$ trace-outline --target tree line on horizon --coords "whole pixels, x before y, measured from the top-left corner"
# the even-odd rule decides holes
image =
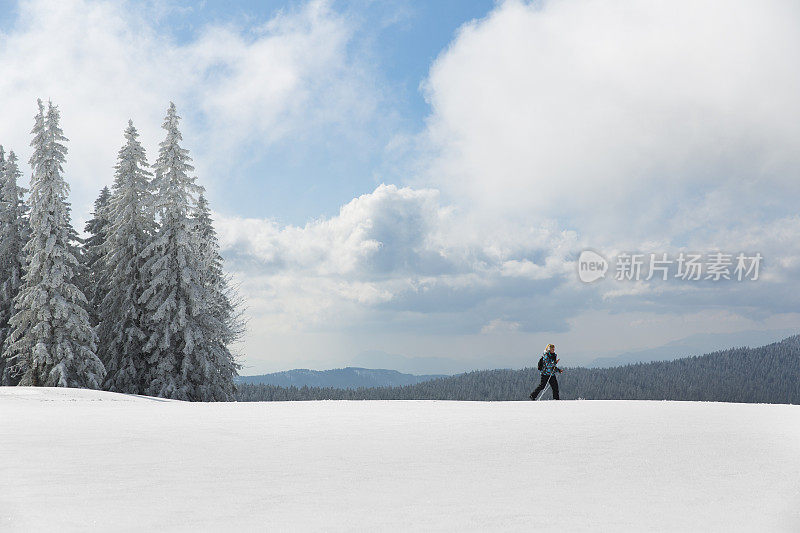
[[[558,376],[561,398],[568,400],[664,400],[754,403],[800,404],[800,334],[779,342],[756,348],[737,348],[676,360],[634,364],[609,368],[568,368]],[[528,396],[538,383],[540,374],[536,368],[525,368],[520,370],[511,369],[476,371],[424,382],[410,386],[349,389],[242,384],[237,386],[236,399],[240,401],[355,400],[405,400],[530,401]],[[543,399],[548,400],[551,393],[547,390]]]
[[[234,379],[240,366],[228,346],[240,337],[244,327],[239,299],[223,268],[223,262],[203,187],[197,184],[188,150],[183,148],[176,105],[170,103],[162,127],[167,132],[151,167],[131,120],[124,132],[124,143],[118,154],[112,187],[103,187],[85,229],[88,237],[82,240],[70,222],[69,186],[62,175],[67,152],[67,140],[59,124],[59,107],[39,100],[33,128],[30,191],[18,185],[21,174],[16,153],[0,151],[0,381],[2,385],[78,387],[195,401],[225,401],[234,399]]]

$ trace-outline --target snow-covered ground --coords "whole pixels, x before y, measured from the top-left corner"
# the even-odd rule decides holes
[[[0,531],[110,530],[279,530],[374,531],[378,530],[527,531],[800,531],[800,406],[673,402],[600,401],[487,403],[410,401],[195,404],[90,391],[0,387]]]

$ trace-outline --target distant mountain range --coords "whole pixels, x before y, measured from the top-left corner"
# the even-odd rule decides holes
[[[238,382],[244,384],[261,384],[285,387],[328,387],[342,389],[350,389],[378,387],[395,387],[411,385],[447,376],[443,374],[421,375],[406,374],[393,370],[348,367],[344,368],[321,371],[305,369],[299,369],[255,376],[242,376],[238,378]]]
[[[496,357],[488,356],[462,357],[413,357],[377,350],[369,350],[361,352],[348,362],[349,366],[364,368],[383,369],[393,369],[403,373],[418,375],[422,374],[429,375],[451,375],[473,370],[494,368],[498,366]]]

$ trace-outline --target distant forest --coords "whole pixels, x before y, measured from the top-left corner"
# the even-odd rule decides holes
[[[800,334],[779,342],[756,348],[735,348],[698,356],[663,362],[641,363],[605,369],[567,368],[559,377],[561,399],[668,400],[800,404]],[[539,372],[534,367],[518,370],[499,370],[477,371],[406,386],[346,389],[307,387],[283,387],[268,385],[238,385],[237,401],[356,400],[402,400],[529,401],[528,396],[539,381]],[[548,399],[552,396],[548,388],[543,399]]]

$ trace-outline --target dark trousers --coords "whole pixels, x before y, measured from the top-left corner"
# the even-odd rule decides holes
[[[550,376],[546,375],[542,375],[540,384],[536,388],[531,395],[532,399],[536,399],[541,391],[545,388],[549,380],[550,385],[552,389],[553,397],[554,400],[559,400],[559,389],[557,380],[555,375]]]

